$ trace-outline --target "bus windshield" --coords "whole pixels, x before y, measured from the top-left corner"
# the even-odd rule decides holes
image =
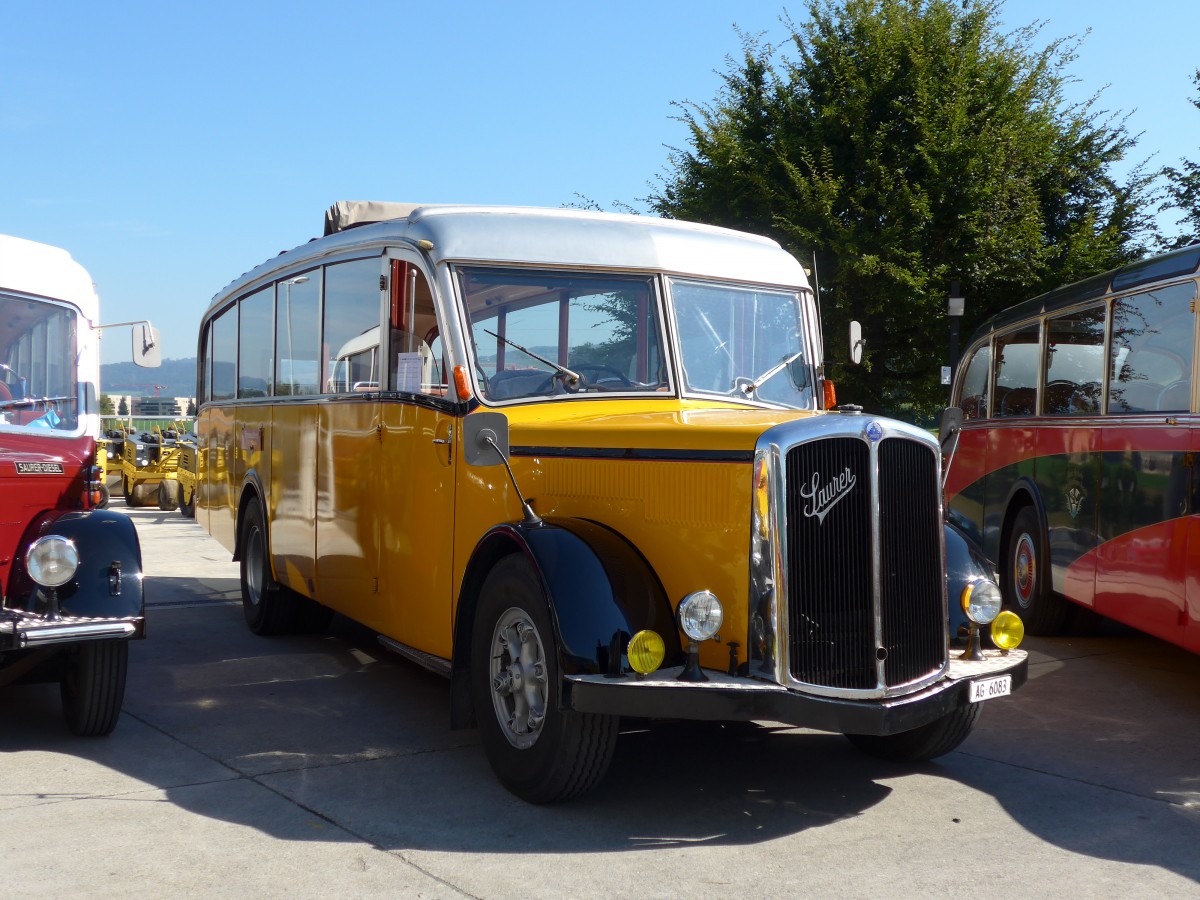
[[[671,386],[662,351],[663,340],[652,277],[465,267],[457,272],[461,294],[470,322],[477,365],[484,395],[491,401],[568,394],[601,395],[653,393]]]
[[[794,408],[814,408],[815,402],[811,364],[804,351],[800,293],[793,291],[781,291],[726,284],[703,283],[671,279],[671,294],[679,342],[685,391],[743,399],[750,398]]]
[[[78,430],[81,399],[76,369],[77,353],[77,317],[73,310],[56,304],[0,294],[0,430],[72,432]]]

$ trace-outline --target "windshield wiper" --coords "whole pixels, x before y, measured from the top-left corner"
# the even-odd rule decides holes
[[[557,374],[564,378],[564,383],[573,386],[580,384],[583,380],[579,374],[544,357],[535,353],[511,340],[490,330],[485,328],[484,331],[536,360],[545,364],[556,370]]]
[[[801,350],[786,358],[781,362],[753,380],[737,386],[747,397],[754,394],[761,386],[803,355],[803,351]]]

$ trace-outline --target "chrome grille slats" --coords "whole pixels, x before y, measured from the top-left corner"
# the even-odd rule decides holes
[[[875,686],[870,488],[870,454],[866,442],[853,438],[834,438],[802,444],[789,452],[786,459],[788,543],[788,638],[790,675],[799,681],[849,689],[869,689]],[[849,470],[858,488],[829,504],[830,496],[821,491]]]
[[[775,615],[759,618],[750,657],[782,684],[814,694],[855,699],[903,696],[937,680],[947,669],[945,561],[938,444],[927,432],[898,421],[845,414],[777,426],[760,437],[758,453],[778,466],[771,480],[773,532],[778,540],[774,568],[764,553],[752,568],[752,580]]]
[[[931,604],[928,598],[939,597],[943,589],[941,520],[938,497],[937,461],[933,449],[910,440],[887,438],[879,443],[880,536],[882,569],[880,610],[886,659],[884,665],[886,686],[894,687],[915,681],[940,668],[948,651],[945,619],[941,603]]]

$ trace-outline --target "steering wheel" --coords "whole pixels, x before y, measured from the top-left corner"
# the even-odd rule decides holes
[[[586,381],[588,386],[611,390],[615,388],[604,388],[605,383],[618,382],[620,389],[631,388],[635,386],[633,382],[615,367],[609,365],[589,363],[575,366],[575,371]],[[594,377],[586,373],[595,373]]]

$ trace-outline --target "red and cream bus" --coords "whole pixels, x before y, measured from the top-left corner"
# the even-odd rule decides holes
[[[99,345],[102,328],[99,317],[99,301],[90,274],[64,249],[0,234],[0,685],[59,681],[63,711],[69,730],[80,736],[106,735],[116,727],[124,699],[129,641],[145,636],[145,610],[140,545],[132,522],[119,512],[100,508],[104,500],[102,469],[95,464],[99,429]],[[133,327],[133,359],[140,366],[158,366],[160,358],[156,333],[149,323],[121,323]]]
[[[1200,443],[1196,317],[1200,245],[1140,261],[1055,291],[1003,311],[981,327],[968,346],[955,381],[952,400],[964,417],[947,475],[948,514],[976,537],[987,556],[998,562],[1006,605],[1018,611],[1031,633],[1053,634],[1066,630],[1084,608],[1200,653],[1200,479],[1195,463]]]

